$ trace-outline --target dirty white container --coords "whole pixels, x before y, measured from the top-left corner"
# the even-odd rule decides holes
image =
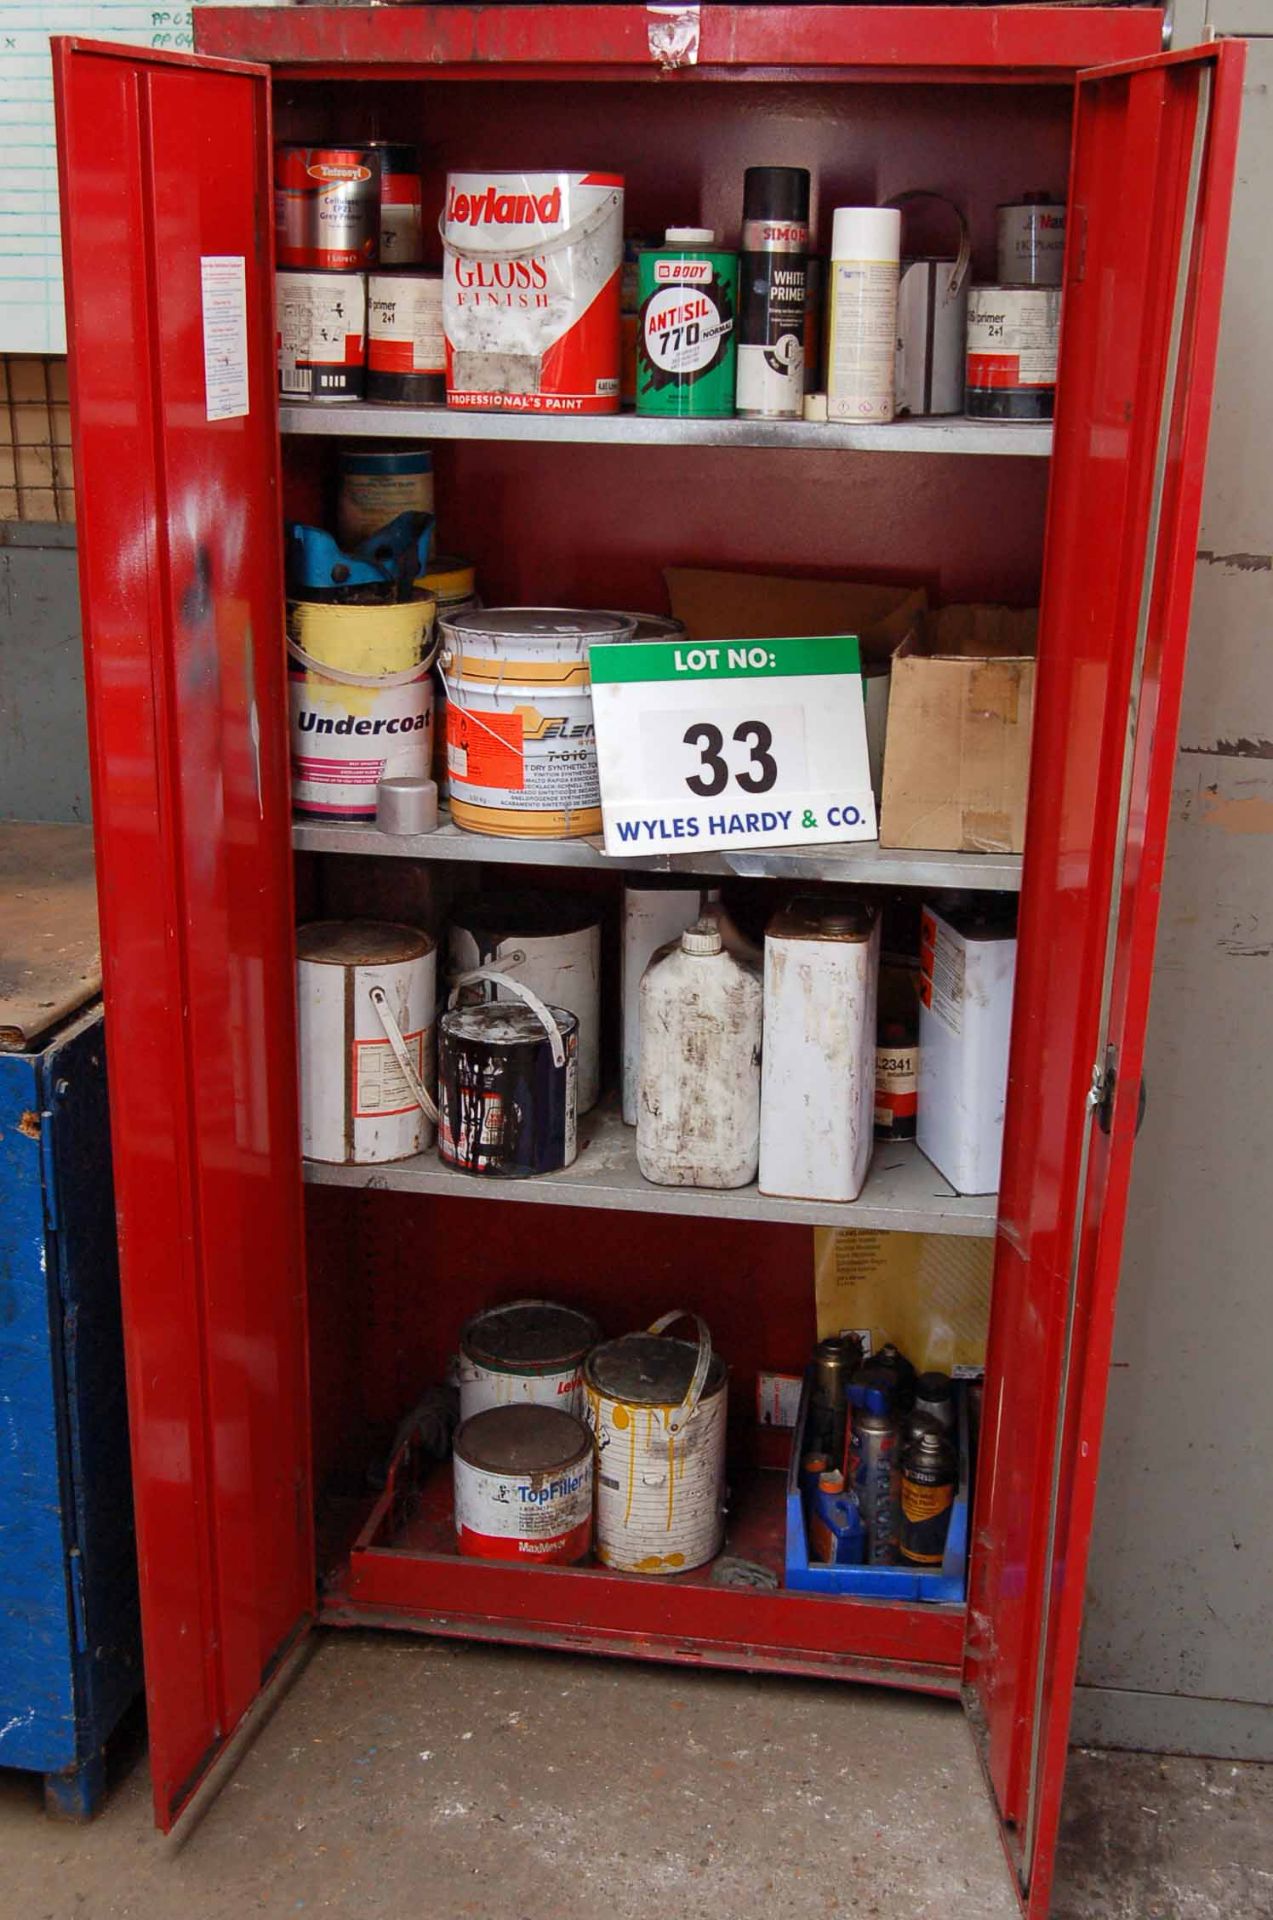
[[[597,1446],[595,1555],[603,1565],[628,1573],[673,1574],[702,1565],[719,1553],[724,1537],[727,1371],[701,1318],[672,1311],[654,1322],[647,1332],[631,1334],[596,1347],[584,1364],[586,1416]],[[659,1337],[682,1316],[695,1319],[697,1342]]]
[[[442,621],[443,643],[439,661],[447,696],[448,771],[452,819],[459,827],[495,835],[537,838],[572,838],[601,832],[602,819],[588,651],[591,643],[628,641],[636,628],[632,617],[566,609],[520,607],[465,611]]]
[[[762,1192],[800,1199],[853,1201],[865,1182],[873,1147],[879,940],[879,918],[871,907],[858,903],[828,905],[815,899],[799,899],[773,919],[765,932],[764,1021],[759,1182]]]
[[[530,1403],[580,1416],[584,1405],[582,1367],[587,1354],[601,1339],[601,1329],[591,1317],[575,1309],[544,1300],[522,1299],[484,1310],[468,1321],[461,1334],[458,1368],[461,1421],[493,1407]]]
[[[474,1558],[544,1564],[572,1564],[586,1557],[592,1537],[593,1445],[585,1422],[564,1411],[529,1403],[487,1409],[462,1422],[454,1437],[453,1456],[455,1528],[460,1553]]]
[[[716,922],[702,919],[683,932],[679,943],[655,958],[643,977],[640,996],[640,1045],[637,1157],[642,1176],[656,1184],[728,1189],[746,1185],[756,1178],[759,1151],[762,984],[759,968],[728,953]]]
[[[436,977],[435,947],[429,936],[411,927],[390,923],[356,920],[309,923],[296,931],[302,1151],[307,1158],[335,1164],[368,1164],[394,1160],[421,1152],[434,1141],[430,1088],[434,1085]]]
[[[993,1193],[998,1189],[1003,1139],[1017,945],[1014,923],[1005,915],[970,909],[937,910],[926,906],[922,914],[917,1144],[957,1191],[969,1194]]]
[[[597,909],[569,896],[545,893],[538,896],[494,894],[461,901],[452,908],[448,938],[450,970],[453,978],[478,968],[493,970],[529,987],[545,1004],[574,1013],[578,1019],[577,1112],[586,1113],[596,1104],[600,1090],[600,1006],[601,928]],[[516,997],[489,978],[461,992],[460,1004],[477,1005],[484,999],[510,999]]]
[[[622,1119],[627,1126],[637,1125],[639,1074],[640,994],[642,975],[656,951],[678,938],[700,915],[705,897],[703,888],[670,882],[661,887],[628,885],[624,887],[621,961],[622,1050]]]

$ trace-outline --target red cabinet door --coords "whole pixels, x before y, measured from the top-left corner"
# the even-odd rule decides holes
[[[1072,158],[1059,391],[1041,614],[1036,718],[1012,1056],[980,1481],[967,1679],[992,1786],[1031,1917],[1046,1914],[1059,1814],[1131,1155],[1136,1127],[1159,888],[1169,807],[1237,135],[1243,49],[1233,43],[1085,74],[1079,82]]]
[[[62,40],[54,45],[90,740],[152,1766],[159,1823],[170,1823],[307,1618],[314,1598],[299,1157],[293,1036],[292,900],[270,239],[270,126],[267,70]]]

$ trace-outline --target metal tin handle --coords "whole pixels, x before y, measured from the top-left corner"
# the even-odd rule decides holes
[[[679,1410],[680,1417],[674,1417],[668,1424],[668,1432],[677,1433],[694,1416],[706,1385],[713,1357],[711,1334],[702,1316],[688,1310],[676,1309],[661,1315],[648,1329],[649,1334],[661,1334],[678,1320],[688,1318],[694,1320],[698,1333],[698,1360],[688,1388]]]
[[[525,984],[493,967],[485,966],[464,972],[455,979],[448,1002],[448,1008],[455,1008],[462,987],[479,980],[490,980],[503,987],[526,1004],[541,1022],[549,1039],[554,1067],[561,1068],[565,1060],[565,1045],[558,1025],[547,1005]]]
[[[389,1007],[384,987],[372,986],[369,990],[369,995],[396,1061],[417,1104],[434,1125],[441,1123],[439,1111],[416,1071],[398,1024]]]
[[[289,636],[286,643],[288,655],[309,669],[338,684],[369,689],[386,689],[412,684],[426,677],[433,665],[441,644],[440,632],[435,635],[427,654],[412,667],[381,675],[361,675],[336,668],[312,656]]]
[[[907,206],[922,200],[934,200],[949,208],[958,222],[960,238],[958,251],[954,266],[946,291],[946,298],[953,299],[958,295],[970,267],[971,255],[971,240],[967,220],[958,205],[946,195],[927,189],[914,189],[894,196],[883,204],[904,211]]]

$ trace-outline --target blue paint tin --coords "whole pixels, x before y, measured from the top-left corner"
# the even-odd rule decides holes
[[[501,1001],[482,1005],[454,1007],[439,1022],[439,1157],[444,1163],[466,1172],[486,1177],[520,1178],[562,1170],[576,1158],[578,1018],[564,1009]]]

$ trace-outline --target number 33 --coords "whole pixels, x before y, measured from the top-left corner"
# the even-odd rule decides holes
[[[730,779],[730,768],[722,756],[723,734],[714,724],[703,722],[691,726],[683,736],[684,744],[698,749],[703,771],[685,778],[690,791],[702,797],[714,797],[722,792]],[[736,743],[750,745],[750,770],[734,774],[735,783],[746,792],[757,794],[766,793],[775,786],[778,776],[777,764],[770,751],[773,743],[771,729],[762,721],[750,720],[739,724],[731,736]]]

